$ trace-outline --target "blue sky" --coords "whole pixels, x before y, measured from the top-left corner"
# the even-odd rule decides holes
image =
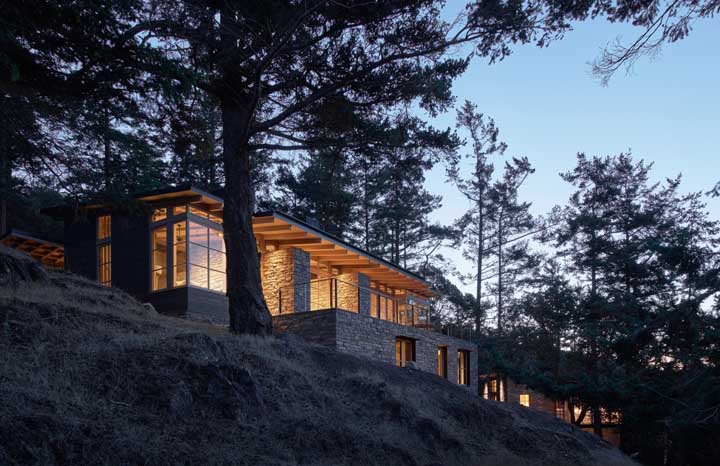
[[[533,214],[544,214],[554,206],[565,202],[572,190],[557,175],[574,167],[576,152],[584,152],[589,155],[609,155],[631,150],[635,158],[654,163],[653,177],[658,180],[682,174],[684,191],[709,191],[720,178],[720,52],[716,46],[720,41],[720,19],[697,22],[690,36],[682,41],[664,46],[660,56],[654,59],[643,58],[636,64],[633,74],[617,73],[607,87],[602,87],[590,74],[590,62],[597,56],[604,45],[623,35],[627,44],[641,31],[626,25],[614,25],[600,20],[579,24],[561,40],[542,49],[529,45],[515,47],[514,54],[494,66],[476,59],[465,74],[454,83],[454,90],[459,105],[467,98],[476,103],[481,111],[494,118],[500,129],[500,137],[509,145],[506,156],[525,155],[537,170],[522,189],[523,198],[533,202]],[[446,182],[444,167],[436,167],[427,178],[427,189],[444,196],[443,207],[433,215],[438,220],[447,224],[467,209],[467,202]],[[454,126],[454,111],[430,120],[438,127]],[[716,219],[720,219],[720,199],[708,200],[708,208]],[[471,266],[450,252],[460,269]],[[456,7],[451,0],[449,8]]]

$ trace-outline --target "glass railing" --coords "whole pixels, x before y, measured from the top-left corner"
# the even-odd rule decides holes
[[[415,304],[411,304],[374,288],[362,287],[352,283],[334,278],[313,280],[309,282],[290,285],[279,288],[276,302],[270,303],[272,314],[284,314],[331,309],[339,309],[358,313],[404,325],[431,328],[429,313],[429,308]]]

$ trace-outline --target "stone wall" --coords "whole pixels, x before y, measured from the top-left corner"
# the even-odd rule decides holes
[[[263,253],[261,259],[262,267],[262,282],[265,299],[271,314],[295,312],[304,312],[310,310],[310,297],[307,283],[310,281],[310,271],[309,254],[297,248],[291,248]],[[279,291],[282,290],[282,298]]]
[[[438,370],[438,346],[447,347],[447,379],[457,384],[457,366],[458,350],[470,350],[470,390],[477,391],[478,376],[476,362],[476,346],[472,343],[432,331],[410,327],[343,310],[327,310],[300,314],[283,315],[274,318],[276,331],[298,334],[308,340],[333,347],[340,351],[380,361],[389,364],[395,365],[395,341],[398,336],[415,340],[416,365],[417,369],[436,374]]]

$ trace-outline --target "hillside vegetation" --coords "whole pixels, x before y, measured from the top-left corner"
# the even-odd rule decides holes
[[[487,402],[431,374],[392,367],[311,345],[295,337],[258,338],[230,335],[217,327],[158,315],[120,291],[105,288],[70,274],[43,270],[17,253],[0,249],[0,465],[489,465],[627,465],[636,464],[599,439],[544,414],[520,407]]]

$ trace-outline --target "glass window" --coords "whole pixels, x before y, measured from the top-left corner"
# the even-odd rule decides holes
[[[102,244],[98,246],[98,280],[101,285],[111,286],[111,244],[107,243],[108,244]]]
[[[174,237],[174,254],[173,258],[174,270],[174,287],[185,286],[187,283],[187,244],[186,239],[187,235],[186,230],[186,222],[178,222],[173,225]]]
[[[102,240],[107,239],[111,237],[111,219],[110,215],[102,215],[97,218],[97,239]]]
[[[189,246],[189,263],[208,269],[208,248],[197,245],[198,244],[191,243]]]
[[[190,283],[191,285],[203,288],[208,288],[208,269],[203,267],[198,266],[191,263],[189,267],[190,273]]]
[[[177,206],[173,207],[173,215],[180,215],[186,213],[187,207],[186,205],[181,205],[183,206]]]
[[[217,251],[225,252],[225,244],[223,234],[224,232],[211,229],[209,229],[209,247]]]
[[[226,273],[213,270],[210,270],[209,281],[209,289],[220,292],[226,292]]]
[[[520,405],[527,407],[530,407],[530,395],[526,393],[519,395],[519,401]]]
[[[190,242],[204,247],[208,247],[208,228],[204,226],[194,222],[189,222],[189,236]]]
[[[152,290],[158,290],[167,288],[167,228],[163,226],[152,230]]]
[[[447,347],[443,346],[438,346],[437,350],[438,362],[438,367],[437,372],[440,377],[447,378]]]
[[[469,352],[465,350],[458,350],[458,384],[463,385],[470,385],[469,368]]]
[[[402,337],[397,337],[395,346],[396,352],[396,365],[400,367],[405,367],[409,361],[415,361],[415,341],[411,339]]]
[[[151,221],[155,222],[166,219],[167,217],[167,208],[159,208],[153,210]]]

